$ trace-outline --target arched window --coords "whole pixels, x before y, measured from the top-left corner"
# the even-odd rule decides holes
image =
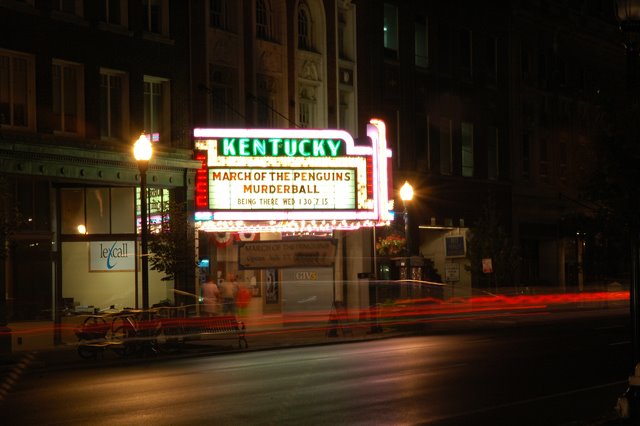
[[[269,40],[271,39],[270,10],[269,5],[267,0],[256,0],[256,36],[262,39]]]
[[[311,50],[312,45],[311,42],[311,22],[309,12],[305,5],[301,3],[298,13],[298,48],[305,50]]]

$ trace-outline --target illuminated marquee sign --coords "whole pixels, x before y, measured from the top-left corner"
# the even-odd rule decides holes
[[[385,127],[381,120],[371,120],[367,130],[371,145],[356,145],[350,134],[340,130],[281,129],[194,129],[196,157],[203,165],[196,173],[195,184],[196,224],[199,229],[207,231],[312,231],[355,228],[388,224],[391,219],[392,202],[390,198],[388,172],[391,153],[386,147]]]
[[[351,210],[356,208],[356,169],[294,169],[274,168],[270,169],[258,168],[209,168],[209,204],[211,209],[260,210],[288,209],[325,210]]]

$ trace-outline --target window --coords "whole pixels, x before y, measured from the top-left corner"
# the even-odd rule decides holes
[[[429,63],[429,52],[428,23],[427,18],[418,18],[415,22],[414,26],[415,48],[415,65],[422,67],[428,67]]]
[[[461,152],[462,156],[461,160],[462,164],[462,176],[467,177],[473,177],[474,171],[474,151],[473,124],[463,122],[461,126]]]
[[[299,118],[299,126],[302,128],[307,128],[311,127],[310,124],[312,120],[311,115],[312,117],[312,111],[313,105],[309,102],[305,101],[301,101],[300,105]]]
[[[60,189],[61,209],[61,234],[77,234],[81,233],[94,234],[131,234],[135,232],[134,219],[134,188],[92,188],[64,188]],[[81,224],[85,228],[80,228]]]
[[[278,83],[276,79],[273,77],[262,74],[257,74],[257,87],[258,91],[256,100],[257,114],[257,123],[259,127],[272,128],[277,126],[276,107],[276,99]]]
[[[144,132],[151,134],[158,134],[160,142],[168,143],[170,140],[170,122],[171,118],[170,109],[170,84],[167,79],[145,76],[144,79]]]
[[[384,39],[385,57],[393,59],[397,59],[398,55],[398,19],[397,21],[398,11],[397,6],[386,3],[384,5],[384,24],[383,22]]]
[[[460,67],[463,73],[463,77],[470,77],[472,74],[472,67],[473,63],[472,58],[473,53],[472,50],[472,32],[466,29],[462,29],[460,33]]]
[[[62,132],[75,133],[80,133],[83,120],[83,115],[84,107],[82,94],[83,78],[83,70],[81,65],[54,60],[52,66],[52,106],[54,130]]]
[[[110,233],[111,224],[110,209],[110,203],[109,188],[85,188],[85,195],[86,219],[86,232],[89,234],[106,234]]]
[[[62,12],[70,14],[78,15],[82,14],[80,10],[80,5],[78,0],[54,0],[53,5],[53,9]]]
[[[310,17],[309,12],[305,5],[301,3],[298,13],[298,48],[304,50],[311,50],[312,46],[311,39],[311,21]]]
[[[103,22],[111,24],[118,25],[126,26],[126,14],[127,8],[126,1],[123,5],[124,0],[100,0],[99,19]]]
[[[127,75],[123,72],[107,70],[101,70],[100,114],[101,138],[109,138],[124,139],[126,135],[125,130],[128,125],[128,109],[127,104],[128,84]]]
[[[355,17],[355,6],[351,5],[345,4],[345,8],[339,6],[338,17],[338,50],[339,58],[347,60],[354,60],[355,56],[355,31],[354,27]]]
[[[60,193],[61,207],[61,230],[62,234],[76,234],[80,233],[84,234],[83,230],[86,225],[85,209],[84,190],[80,188],[75,188],[71,189],[61,189]]]
[[[209,0],[209,24],[211,27],[223,29],[225,28],[225,20],[224,0]]]
[[[0,125],[22,128],[33,128],[35,124],[34,118],[35,114],[35,97],[34,93],[35,69],[35,64],[33,56],[0,50]]]
[[[144,10],[144,19],[145,17],[144,27],[145,31],[152,33],[164,35],[168,35],[168,5],[167,0],[143,0]]]
[[[497,179],[499,175],[499,129],[495,127],[489,127],[487,137],[487,177],[490,179]]]
[[[271,31],[271,13],[268,1],[266,0],[256,0],[256,36],[261,39],[266,40],[270,40],[272,36]]]
[[[355,119],[354,96],[354,92],[351,90],[339,90],[339,123],[338,127],[351,133],[351,134],[355,134]]]
[[[429,151],[439,149],[439,160],[440,174],[445,175],[451,175],[452,171],[452,147],[451,132],[452,122],[448,119],[429,119],[429,132],[428,136],[429,144]]]
[[[239,115],[234,106],[234,88],[236,84],[235,76],[238,74],[232,68],[216,65],[217,66],[210,65],[209,80],[211,89],[211,111],[210,122],[218,126],[230,126],[234,124],[235,115]]]
[[[258,126],[264,128],[271,128],[275,127],[276,119],[274,111],[275,109],[275,102],[274,98],[267,96],[258,96],[257,101],[258,116],[257,122]]]
[[[311,128],[315,126],[316,102],[315,91],[313,87],[307,86],[302,86],[300,93],[299,100],[298,123],[301,128]]]
[[[417,170],[429,171],[429,155],[428,131],[429,117],[424,115],[422,111],[421,111],[416,114],[415,121],[415,129],[416,151],[415,150]]]

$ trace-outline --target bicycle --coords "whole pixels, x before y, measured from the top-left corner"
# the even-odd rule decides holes
[[[150,355],[158,355],[159,349],[157,338],[162,330],[160,322],[151,311],[125,311],[115,315],[111,325],[111,340],[120,344],[111,348],[120,356],[130,356],[135,354]]]

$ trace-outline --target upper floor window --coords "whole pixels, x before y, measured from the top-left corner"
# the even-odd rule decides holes
[[[225,30],[229,29],[228,13],[226,0],[209,0],[209,25],[214,28],[224,29]]]
[[[126,26],[127,24],[127,5],[126,0],[100,0],[99,17],[100,21],[111,24]]]
[[[270,40],[272,38],[271,29],[271,13],[270,6],[268,0],[256,0],[256,37],[266,40]]]
[[[416,19],[414,26],[415,50],[415,65],[422,67],[428,67],[429,63],[429,48],[428,25],[427,18],[421,17]]]
[[[81,128],[83,121],[83,115],[84,107],[82,94],[83,78],[83,69],[81,65],[62,61],[54,60],[52,66],[52,102],[53,121],[54,130],[62,132],[74,133],[76,134],[81,133]]]
[[[158,34],[167,35],[169,34],[168,27],[168,4],[167,0],[143,0],[144,12],[144,20],[145,18],[144,27],[145,31]]]
[[[384,42],[385,56],[389,58],[396,59],[398,58],[398,10],[397,6],[385,2],[384,7],[384,21],[383,25],[384,37]]]
[[[311,39],[311,21],[309,12],[305,5],[301,3],[298,13],[298,48],[305,50],[311,50],[312,46]]]
[[[430,162],[432,158],[438,163],[434,164],[430,164],[430,167],[439,166],[440,174],[445,175],[451,175],[452,171],[452,134],[451,130],[452,126],[452,121],[449,119],[430,118],[428,122],[428,139]],[[439,154],[439,164],[438,161],[438,157],[431,156],[431,150]]]
[[[53,5],[53,9],[62,12],[82,16],[82,1],[78,0],[54,0]]]
[[[35,62],[33,56],[0,50],[0,125],[22,128],[33,128],[35,124]]]
[[[351,60],[355,60],[355,6],[347,2],[338,2],[337,26],[338,28],[338,54],[340,59]]]
[[[144,131],[152,135],[152,139],[158,138],[159,141],[167,143],[170,139],[170,122],[171,118],[170,111],[170,84],[168,79],[146,76],[144,78]]]
[[[463,122],[461,126],[461,152],[462,156],[461,160],[462,166],[462,176],[467,177],[473,177],[474,171],[474,149],[473,124]]]
[[[257,98],[255,99],[257,111],[257,124],[259,127],[272,128],[277,126],[277,111],[276,107],[277,103],[278,87],[278,80],[271,76],[261,74],[257,74]]]
[[[209,82],[211,89],[211,104],[209,120],[211,124],[218,126],[233,126],[237,124],[238,117],[245,118],[236,110],[234,93],[238,84],[237,79],[238,72],[233,68],[217,65],[209,65]]]
[[[339,128],[347,131],[353,134],[357,133],[355,130],[356,126],[355,119],[354,94],[352,90],[339,90],[339,109],[338,113],[339,123]]]
[[[302,86],[299,93],[299,100],[298,123],[301,128],[311,128],[315,127],[316,119],[316,110],[317,102],[315,94],[315,88],[310,86]]]
[[[100,132],[102,138],[109,138],[124,139],[126,136],[125,130],[128,126],[128,76],[123,72],[102,69],[101,74],[100,111]]]

